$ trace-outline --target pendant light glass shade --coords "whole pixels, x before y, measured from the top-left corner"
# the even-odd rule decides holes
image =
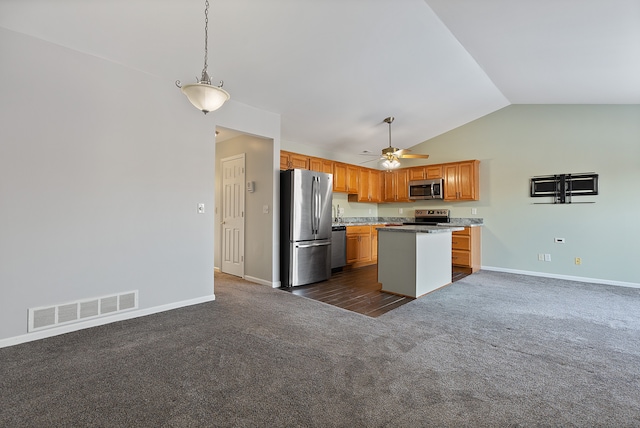
[[[197,83],[193,84],[186,84],[181,86],[181,90],[187,97],[190,102],[197,108],[205,113],[216,110],[222,106],[230,97],[229,93],[221,88],[205,83]]]

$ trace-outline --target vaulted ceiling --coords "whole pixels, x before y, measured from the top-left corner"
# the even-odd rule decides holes
[[[209,73],[214,81],[224,80],[224,87],[235,101],[281,114],[282,120],[282,139],[355,154],[365,150],[377,152],[388,144],[386,116],[394,116],[393,145],[407,148],[511,104],[640,104],[640,0],[210,0],[209,25]],[[204,51],[204,0],[0,0],[0,26],[158,76],[173,86],[175,81],[192,82],[202,72]],[[187,102],[176,87],[175,103]]]

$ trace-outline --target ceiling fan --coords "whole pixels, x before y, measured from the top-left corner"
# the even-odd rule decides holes
[[[394,120],[393,115],[382,120],[389,125],[389,147],[382,149],[382,153],[381,158],[382,162],[381,164],[385,169],[390,170],[400,167],[400,159],[416,158],[423,159],[429,158],[429,155],[419,154],[407,154],[411,150],[405,149],[401,149],[391,146],[391,124]]]

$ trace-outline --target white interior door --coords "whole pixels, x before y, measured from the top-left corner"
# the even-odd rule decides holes
[[[245,202],[244,198],[245,168],[245,153],[222,159],[222,171],[223,175],[222,184],[223,191],[222,208],[222,272],[237,276],[244,277],[244,210]]]

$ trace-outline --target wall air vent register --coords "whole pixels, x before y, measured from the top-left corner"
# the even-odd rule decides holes
[[[33,308],[28,309],[28,331],[31,332],[91,319],[103,317],[121,312],[138,308],[138,290],[89,299],[85,299],[52,306]]]

